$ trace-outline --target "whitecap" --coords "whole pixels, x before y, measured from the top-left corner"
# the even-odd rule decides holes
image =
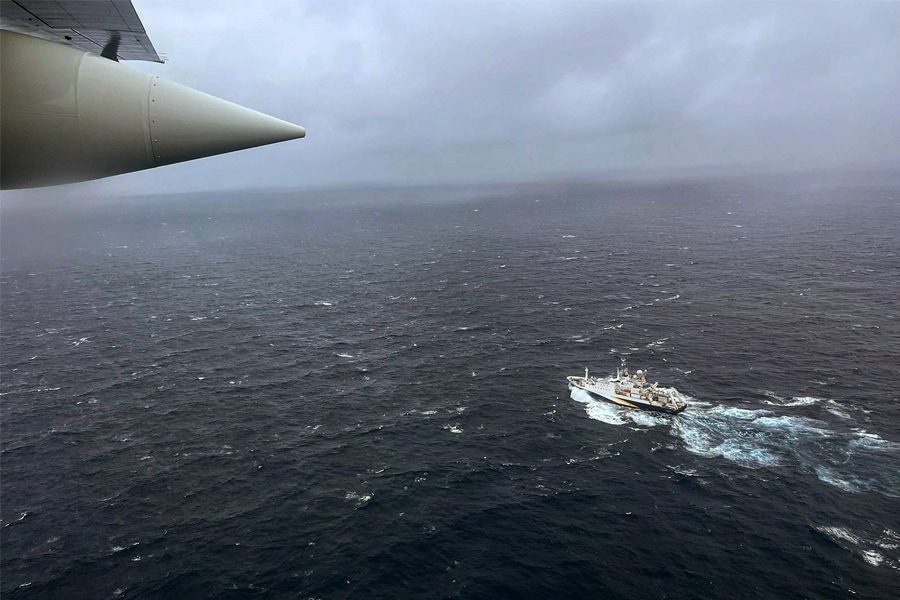
[[[875,567],[888,566],[896,569],[900,568],[896,555],[886,555],[883,551],[896,549],[897,534],[890,530],[884,530],[883,534],[876,539],[869,539],[865,534],[839,526],[815,526],[814,529],[829,538],[839,546],[856,553],[867,563]]]
[[[697,477],[698,473],[696,469],[689,468],[682,466],[677,466],[667,465],[667,467],[677,474],[689,477]]]
[[[855,428],[854,432],[861,437],[876,439],[880,440],[881,438],[878,434],[870,433],[864,429],[860,428]]]
[[[371,494],[360,494],[354,491],[348,491],[345,496],[345,500],[351,501],[355,501],[360,506],[368,502],[372,499],[373,495]]]
[[[815,404],[823,401],[822,399],[813,397],[794,397],[790,401],[783,404],[783,406],[805,406]]]
[[[884,557],[879,553],[873,550],[866,550],[861,553],[865,561],[871,565],[878,566],[884,562]]]
[[[830,413],[840,418],[847,420],[851,420],[852,418],[848,413],[844,411],[837,408],[831,407],[830,406],[825,409]]]
[[[878,451],[895,452],[900,451],[900,444],[883,439],[876,434],[870,433],[861,429],[854,431],[859,437],[850,441],[848,445],[851,449],[856,448],[873,451]]]
[[[821,465],[814,468],[818,479],[823,482],[838,488],[844,491],[856,493],[860,491],[858,484],[839,478],[835,472]]]
[[[7,527],[12,524],[15,523],[23,521],[27,516],[30,513],[24,512],[22,512],[18,518],[13,521],[6,523],[3,524],[3,527]]]

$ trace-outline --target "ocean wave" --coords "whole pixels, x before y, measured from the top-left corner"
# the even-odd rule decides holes
[[[860,491],[864,488],[859,480],[850,480],[841,478],[835,471],[822,465],[814,467],[817,478],[821,481],[845,491],[855,493]]]
[[[890,529],[886,529],[877,534],[868,534],[842,526],[828,525],[814,526],[814,529],[839,546],[854,553],[871,566],[876,567],[887,567],[896,570],[900,570],[900,554],[898,550],[900,546],[900,534]]]
[[[803,406],[807,406],[817,404],[823,402],[823,399],[819,398],[811,397],[796,397],[787,402],[780,405],[786,407]]]
[[[300,196],[164,202],[130,217],[131,201],[64,222],[56,215],[44,225],[4,214],[2,379],[4,546],[1,596],[32,598],[93,594],[196,598],[259,594],[410,596],[661,597],[676,589],[699,599],[738,589],[762,597],[834,597],[887,598],[897,573],[896,509],[900,480],[893,363],[896,348],[883,273],[891,269],[892,218],[900,203],[865,205],[866,195],[842,188],[811,215],[804,205],[725,202],[757,238],[733,245],[712,187],[680,191],[667,185],[646,191],[664,202],[652,204],[621,190],[561,189],[560,198],[524,212],[518,196],[479,208],[382,202],[377,195],[352,208],[309,208]],[[643,356],[700,395],[681,416],[639,412],[564,389],[560,370],[601,357],[616,365],[619,355]],[[621,576],[621,565],[593,559],[619,551],[625,538],[632,556],[654,558],[652,578]],[[181,241],[154,232],[163,214],[174,230],[198,231],[212,214],[207,232]],[[141,250],[111,262],[102,253],[120,242]],[[17,255],[17,241],[34,240],[36,256]],[[786,564],[798,565],[791,577],[779,577]]]

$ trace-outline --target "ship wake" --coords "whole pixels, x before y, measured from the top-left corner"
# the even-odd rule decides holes
[[[858,428],[851,431],[835,431],[824,421],[780,412],[769,407],[756,409],[707,404],[691,400],[689,410],[676,416],[627,409],[595,398],[583,390],[573,389],[570,398],[584,405],[589,418],[614,426],[626,425],[636,429],[665,428],[676,441],[675,447],[704,458],[720,458],[749,469],[774,468],[793,468],[815,477],[824,483],[850,493],[874,492],[893,497],[900,497],[900,474],[879,467],[885,459],[900,460],[900,445]]]

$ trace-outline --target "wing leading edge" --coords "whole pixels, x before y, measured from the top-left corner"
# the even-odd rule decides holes
[[[0,21],[5,29],[61,43],[101,55],[114,33],[118,35],[117,59],[128,60],[140,60],[162,63],[130,0],[97,0],[86,2],[75,2],[64,0],[0,0]]]

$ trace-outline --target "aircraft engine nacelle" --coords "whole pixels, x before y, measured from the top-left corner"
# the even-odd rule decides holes
[[[129,69],[115,61],[68,46],[9,31],[0,31],[0,188],[11,189],[82,181],[150,168],[302,137],[306,130],[298,126],[154,76]]]

